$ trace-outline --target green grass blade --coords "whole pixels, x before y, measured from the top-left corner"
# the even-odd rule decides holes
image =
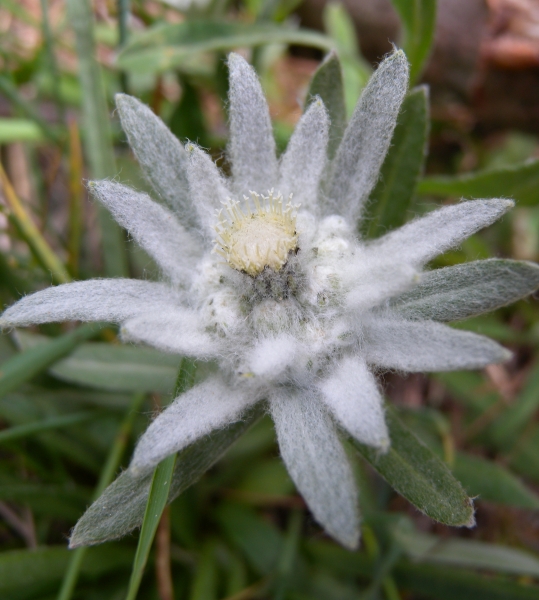
[[[94,336],[104,326],[98,322],[81,326],[76,330],[53,339],[45,343],[20,353],[4,362],[0,372],[0,397],[15,389],[49,367],[55,362],[68,354],[81,343]]]
[[[102,471],[94,493],[94,499],[100,496],[113,479],[118,468],[127,444],[134,420],[142,403],[145,398],[145,394],[138,394],[134,398],[131,406],[117,433],[115,440]],[[88,548],[86,547],[80,547],[73,551],[69,565],[65,573],[61,588],[56,600],[68,600],[72,597]]]
[[[79,63],[78,68],[83,100],[83,113],[85,125],[85,147],[90,169],[92,179],[100,179],[117,176],[109,119],[109,115],[101,72],[95,57],[95,44],[93,27],[94,21],[89,0],[68,0],[67,4],[68,16],[75,34],[77,52]],[[98,207],[101,228],[105,269],[106,276],[120,277],[128,274],[127,259],[123,234],[120,228],[104,208]]]
[[[436,20],[436,0],[392,0],[393,4],[397,10],[401,18],[404,30],[404,49],[411,64],[410,75],[411,82],[414,83],[420,76],[424,66],[425,62],[429,55],[434,35]]]
[[[176,454],[168,457],[159,464],[155,470],[153,475],[140,534],[137,550],[134,561],[126,600],[135,600],[141,581],[153,540],[164,509],[167,504],[176,461]],[[196,362],[183,357],[179,367],[174,396],[176,397],[193,386],[196,369]]]
[[[144,570],[155,534],[163,511],[167,503],[168,495],[176,458],[176,454],[168,457],[159,464],[154,473],[150,491],[133,566],[126,600],[135,600],[142,578]]]
[[[65,427],[98,418],[103,415],[95,412],[82,412],[74,414],[65,415],[13,427],[0,431],[0,443],[16,440],[37,433],[53,429]]]

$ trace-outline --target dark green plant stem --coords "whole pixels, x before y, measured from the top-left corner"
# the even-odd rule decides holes
[[[109,119],[109,113],[101,70],[95,58],[96,52],[93,25],[94,21],[89,0],[67,0],[67,13],[75,34],[79,76],[82,93],[82,105],[85,128],[84,145],[89,165],[90,174],[93,179],[101,179],[117,176]],[[108,277],[122,277],[128,274],[126,250],[123,232],[104,208],[97,206],[101,228],[105,272]]]
[[[127,42],[129,35],[129,30],[128,25],[130,10],[130,0],[117,0],[118,23],[119,41],[119,49],[121,49]],[[120,72],[120,83],[123,93],[129,93],[128,86],[128,78],[126,72]]]
[[[45,49],[47,54],[47,59],[49,66],[51,81],[53,95],[55,100],[58,113],[58,120],[63,123],[65,120],[65,105],[61,94],[60,85],[60,75],[54,51],[54,41],[50,25],[48,6],[48,0],[41,0],[42,18],[42,28],[45,45]]]
[[[100,476],[99,480],[94,493],[94,499],[100,496],[106,487],[111,483],[118,468],[126,447],[130,435],[134,420],[145,398],[145,394],[136,394],[126,416],[119,429],[112,447]],[[87,549],[87,547],[80,547],[73,551],[72,557],[64,577],[61,588],[56,600],[69,600],[73,594]]]

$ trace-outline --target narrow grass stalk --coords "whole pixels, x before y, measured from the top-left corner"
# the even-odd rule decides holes
[[[101,70],[95,58],[94,21],[89,0],[67,0],[68,16],[75,34],[78,59],[78,68],[81,87],[85,128],[83,140],[89,164],[91,177],[97,179],[113,177],[117,174],[109,120],[109,113]],[[98,207],[101,230],[105,272],[108,277],[120,277],[128,274],[125,244],[123,232],[104,208]]]
[[[79,270],[79,261],[82,233],[82,204],[84,196],[84,191],[82,183],[83,171],[83,162],[78,123],[73,119],[69,121],[69,231],[68,244],[68,266],[73,277],[77,277]]]
[[[13,427],[0,431],[0,443],[20,439],[24,437],[52,429],[56,429],[82,423],[103,416],[104,413],[92,412],[85,411],[82,412],[56,417]]]
[[[8,215],[29,247],[38,262],[46,272],[50,273],[55,283],[66,283],[72,280],[70,276],[59,257],[54,252],[34,223],[18,197],[2,166],[0,164],[0,181],[8,209]]]
[[[135,418],[141,405],[145,398],[145,394],[137,394],[134,398],[127,414],[118,431],[113,445],[99,479],[98,483],[94,492],[94,499],[97,499],[105,489],[112,481],[119,466],[127,444]],[[64,577],[61,588],[56,600],[70,600],[73,594],[80,572],[87,549],[87,547],[80,547],[73,551],[72,557]]]
[[[130,0],[117,0],[118,22],[119,42],[118,49],[121,49],[127,42],[129,35],[129,30],[128,25],[130,10]],[[120,72],[120,84],[123,92],[128,94],[128,77],[126,72]]]
[[[41,0],[42,18],[42,28],[50,74],[53,94],[56,104],[59,120],[63,123],[65,115],[65,106],[60,89],[60,75],[54,51],[54,41],[50,25],[48,6],[48,0]]]
[[[176,459],[176,453],[163,460],[157,467],[154,472],[139,539],[137,550],[134,561],[126,600],[135,600],[138,592],[153,540],[167,502]],[[183,358],[180,364],[174,394],[174,398],[193,386],[196,369],[196,363],[189,359]]]
[[[159,464],[154,472],[150,491],[133,566],[126,600],[135,600],[140,585],[151,547],[162,514],[167,502],[172,477],[176,459],[176,454],[168,457]]]

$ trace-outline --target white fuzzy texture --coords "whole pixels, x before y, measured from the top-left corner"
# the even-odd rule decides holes
[[[164,284],[138,280],[124,279],[94,279],[51,287],[23,298],[4,312],[0,318],[0,326],[26,326],[32,324],[73,320],[88,321],[121,322],[138,315],[156,311],[165,312],[181,307],[183,295]]]
[[[250,369],[255,376],[264,378],[277,379],[281,377],[284,371],[292,365],[299,351],[297,339],[293,336],[288,334],[282,334],[275,337],[264,338],[255,345],[249,360]]]
[[[366,252],[359,252],[343,266],[343,279],[348,283],[349,291],[346,297],[346,306],[351,310],[364,311],[380,305],[386,300],[411,288],[419,282],[421,277],[418,271],[414,266],[392,259],[388,261],[385,256],[378,257]],[[383,285],[379,285],[382,280]]]
[[[125,133],[145,176],[148,180],[159,197],[163,199],[180,217],[183,223],[196,224],[196,214],[193,206],[190,202],[188,185],[185,171],[186,159],[186,154],[181,144],[164,123],[149,108],[134,97],[123,94],[117,94],[115,99],[122,126]]]
[[[94,194],[162,268],[167,284],[118,279],[89,281],[60,286],[25,297],[4,313],[0,322],[4,327],[71,319],[119,322],[123,341],[143,342],[163,351],[216,361],[220,373],[175,400],[151,425],[137,446],[130,472],[149,470],[165,457],[240,419],[245,410],[258,400],[269,399],[283,459],[318,522],[345,547],[356,548],[359,534],[356,486],[335,425],[364,443],[385,451],[389,442],[380,392],[368,367],[409,371],[477,368],[507,359],[510,353],[489,339],[429,320],[477,313],[530,292],[539,285],[539,269],[522,262],[487,263],[426,274],[422,282],[422,265],[500,217],[513,203],[507,200],[475,200],[441,208],[371,243],[358,239],[356,221],[378,176],[407,86],[407,65],[403,54],[398,52],[384,60],[366,88],[332,164],[325,166],[328,131],[328,116],[320,99],[315,100],[301,119],[278,166],[267,105],[254,70],[238,55],[230,55],[230,112],[232,179],[227,181],[202,150],[191,144],[186,154],[161,121],[136,100],[120,95],[118,104],[122,120],[140,162],[158,193],[174,208],[175,214],[149,197],[109,181],[91,184]],[[230,192],[228,236],[237,258],[251,253],[257,263],[235,262],[213,252],[212,215]],[[293,193],[300,209],[269,202],[250,213],[241,201],[250,190],[265,194],[272,188],[278,193]],[[329,187],[320,181],[322,172],[331,177]],[[191,460],[198,461],[202,453],[200,446]]]
[[[289,142],[280,164],[281,182],[279,189],[286,199],[292,192],[294,201],[316,214],[318,205],[318,192],[321,175],[326,163],[326,150],[328,141],[329,119],[326,109],[320,99],[316,99],[301,118]]]
[[[362,443],[378,448],[384,451],[388,449],[390,442],[389,435],[385,422],[382,398],[375,379],[362,358],[358,356],[348,356],[343,359],[331,375],[322,382],[319,387],[322,393],[322,399],[338,423],[351,435]]]
[[[363,207],[379,176],[380,169],[390,144],[401,104],[404,99],[408,85],[408,63],[403,51],[398,51],[382,62],[371,78],[363,92],[344,135],[334,160],[327,192],[327,214],[340,214],[353,223],[360,217]]]
[[[197,211],[199,220],[203,226],[206,238],[210,241],[214,239],[215,211],[222,208],[222,203],[227,201],[230,196],[225,181],[216,165],[202,149],[189,142],[186,147],[188,158],[186,168],[186,173],[191,195],[191,200]]]
[[[90,182],[90,189],[94,197],[109,209],[118,223],[127,229],[136,242],[150,254],[168,277],[177,284],[189,283],[191,279],[193,261],[197,260],[202,254],[202,249],[197,239],[179,223],[176,217],[164,207],[156,203],[146,194],[137,192],[128,187],[109,181]]]
[[[502,362],[511,358],[511,353],[495,342],[486,337],[466,331],[461,331],[439,323],[428,321],[408,321],[396,318],[373,317],[364,324],[364,354],[367,361],[376,366],[403,371],[443,371],[482,368],[489,364]]]
[[[514,206],[514,202],[506,199],[492,199],[486,200],[481,199],[461,203],[441,208],[425,216],[415,220],[390,233],[374,242],[373,247],[374,251],[386,256],[392,256],[403,262],[421,266],[438,255],[457,246],[464,240],[479,230],[489,225],[498,219],[508,210]]]
[[[123,341],[144,343],[157,348],[166,352],[205,359],[216,357],[219,349],[214,346],[214,341],[200,326],[200,320],[197,312],[190,310],[169,310],[158,312],[153,311],[125,320],[122,325],[121,336]]]
[[[129,468],[134,472],[145,472],[151,470],[165,457],[186,447],[216,429],[220,429],[240,419],[245,410],[255,403],[257,399],[248,388],[230,389],[220,376],[213,376],[175,399],[173,403],[154,420],[140,439]]]
[[[359,520],[357,491],[349,462],[337,434],[335,426],[314,390],[282,390],[276,389],[270,397],[270,408],[276,431],[282,457],[293,480],[308,504],[316,520],[334,537],[345,546],[351,549],[356,549],[359,541]]]
[[[229,97],[230,133],[230,140],[228,151],[232,166],[233,183],[234,190],[240,199],[251,190],[263,193],[276,186],[278,173],[276,155],[276,149],[268,107],[256,73],[252,67],[239,55],[231,53],[228,60],[230,79]]]

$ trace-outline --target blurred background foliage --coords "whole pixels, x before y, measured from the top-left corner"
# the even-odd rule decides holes
[[[49,325],[0,336],[0,596],[3,600],[44,599],[118,599],[135,596],[159,600],[338,599],[530,600],[539,596],[539,308],[532,298],[457,326],[490,335],[515,351],[511,362],[475,372],[383,377],[386,394],[409,429],[448,465],[476,502],[477,528],[451,529],[423,516],[350,449],[361,485],[362,549],[350,554],[325,537],[305,508],[279,459],[271,423],[263,417],[208,473],[163,511],[147,565],[134,560],[138,536],[76,552],[66,550],[67,534],[92,500],[128,463],[132,447],[152,415],[171,400],[180,359],[150,349],[119,345],[115,330],[105,325]],[[436,205],[459,197],[514,197],[518,207],[501,222],[435,261],[440,266],[495,256],[531,260],[539,259],[539,170],[536,114],[527,99],[539,89],[537,56],[539,15],[533,0],[473,2],[446,0],[374,0],[336,4],[313,0],[2,0],[0,7],[0,301],[6,307],[22,295],[52,284],[98,276],[155,277],[152,261],[86,196],[85,179],[111,177],[140,189],[146,188],[112,108],[114,94],[123,90],[147,102],[181,140],[193,140],[208,149],[223,168],[227,123],[225,54],[240,49],[256,67],[268,96],[279,149],[283,150],[303,107],[310,81],[326,52],[336,48],[342,62],[346,114],[350,113],[372,69],[393,42],[404,47],[411,62],[413,85],[431,82],[434,107],[430,117],[428,88],[421,85],[409,93],[380,182],[373,194],[364,233],[373,237]],[[473,38],[472,7],[483,14],[481,35],[470,42],[481,51],[471,55],[461,32],[453,30],[464,51],[451,54],[445,41],[455,22]]]

